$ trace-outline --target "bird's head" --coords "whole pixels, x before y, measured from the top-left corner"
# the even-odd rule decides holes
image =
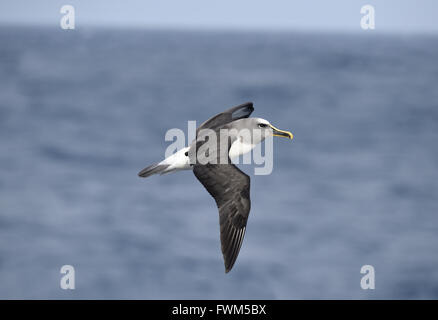
[[[289,139],[293,139],[293,135],[291,132],[287,131],[281,130],[275,127],[268,121],[264,119],[260,118],[252,118],[251,125],[252,129],[257,129],[261,130],[262,136],[262,140],[270,136],[284,137]]]

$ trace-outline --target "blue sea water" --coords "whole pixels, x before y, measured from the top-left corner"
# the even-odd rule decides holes
[[[434,36],[348,34],[225,32],[86,29],[67,30],[0,26],[0,298],[57,298],[205,299],[386,298],[438,298],[438,38]],[[253,166],[241,166],[251,177],[252,208],[242,249],[233,270],[225,275],[220,246],[216,204],[190,171],[140,180],[137,171],[161,159],[168,144],[163,137],[169,128],[187,129],[187,120],[203,121],[222,110],[247,101],[254,101],[255,116],[266,118],[277,126],[294,132],[295,140],[278,139],[274,140],[274,170],[269,176],[253,176]],[[76,273],[76,290],[60,290],[61,265],[74,265]],[[361,290],[361,266],[372,265],[375,269],[375,290]]]

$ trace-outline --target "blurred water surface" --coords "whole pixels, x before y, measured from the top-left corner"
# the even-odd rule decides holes
[[[40,28],[16,28],[0,27],[0,298],[250,298],[438,298],[438,147],[438,38],[429,36],[371,36],[367,34],[239,33],[78,29],[73,32]],[[225,275],[220,249],[218,219],[215,203],[190,171],[142,180],[135,175],[143,167],[161,159],[168,144],[164,139],[167,128],[187,129],[187,120],[202,121],[227,108],[246,101],[255,101],[255,116],[267,118],[278,127],[293,131],[295,140],[275,139],[274,172],[268,176],[252,176],[252,209],[242,250],[233,271]],[[61,265],[72,264],[76,270],[76,291],[63,291],[59,286]],[[376,269],[376,291],[360,289],[360,268],[369,263]],[[245,171],[253,175],[253,166],[242,166]]]

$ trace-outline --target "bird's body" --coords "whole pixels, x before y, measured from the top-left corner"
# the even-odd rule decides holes
[[[230,271],[233,266],[239,252],[244,236],[250,208],[250,178],[233,164],[230,160],[249,152],[269,135],[283,136],[292,139],[293,135],[289,132],[280,130],[274,127],[266,120],[259,118],[248,118],[254,109],[252,103],[246,103],[230,109],[213,117],[201,124],[196,133],[196,139],[187,147],[180,150],[158,163],[147,167],[138,173],[140,177],[146,177],[156,174],[165,174],[176,171],[192,169],[195,175],[215,200],[219,211],[219,217],[222,249],[226,272]]]

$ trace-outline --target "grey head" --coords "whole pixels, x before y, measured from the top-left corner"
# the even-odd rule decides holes
[[[289,139],[293,139],[293,135],[290,131],[281,130],[273,126],[268,120],[261,118],[246,118],[242,119],[238,119],[225,125],[220,129],[225,129],[229,130],[229,135],[233,137],[239,136],[244,142],[253,144],[257,144],[264,140],[268,137],[273,136],[284,137]]]

